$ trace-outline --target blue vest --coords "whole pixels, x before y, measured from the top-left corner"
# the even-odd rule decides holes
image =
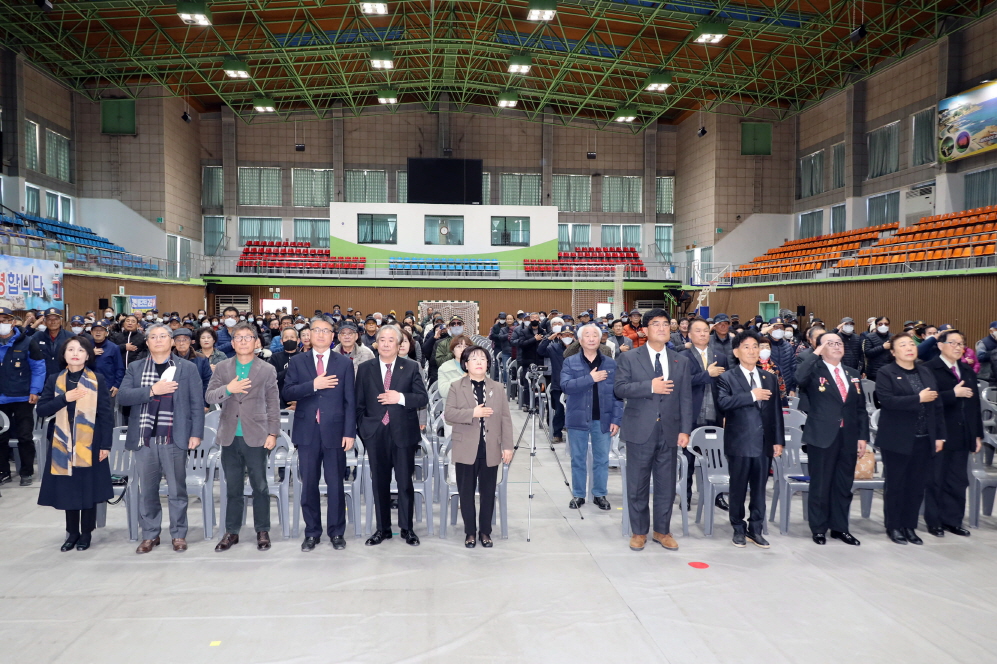
[[[32,375],[29,361],[31,338],[19,334],[18,338],[10,345],[6,347],[6,351],[0,364],[0,393],[8,397],[29,397]]]

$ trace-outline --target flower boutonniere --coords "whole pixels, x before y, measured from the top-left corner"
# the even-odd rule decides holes
[[[828,381],[824,377],[820,377],[819,382],[819,388],[818,388],[820,392],[824,392],[826,389],[826,385]]]

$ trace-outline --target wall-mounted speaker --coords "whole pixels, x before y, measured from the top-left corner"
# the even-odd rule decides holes
[[[99,298],[98,309],[102,312],[110,307],[108,298]]]
[[[804,305],[799,305],[801,306],[797,306],[796,315],[797,318],[800,319],[806,316],[806,306]]]

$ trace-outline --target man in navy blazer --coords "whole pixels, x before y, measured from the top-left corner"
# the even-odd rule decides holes
[[[769,544],[763,535],[765,512],[765,489],[772,457],[781,456],[784,442],[783,414],[779,401],[779,386],[774,375],[757,367],[760,350],[761,336],[751,329],[738,334],[732,341],[732,350],[737,360],[736,367],[718,377],[718,403],[725,416],[724,443],[730,477],[729,508],[730,520],[734,530],[733,545],[743,549],[748,539],[761,548],[769,548]],[[746,525],[744,502],[750,486],[750,509],[749,520]]]
[[[282,396],[285,402],[296,402],[292,439],[297,451],[302,487],[301,505],[306,527],[301,551],[312,551],[322,535],[320,480],[324,468],[328,492],[327,531],[335,550],[344,549],[346,520],[343,478],[346,466],[345,452],[353,449],[356,433],[356,407],[353,363],[348,357],[330,351],[334,336],[333,323],[323,315],[310,320],[312,350],[292,357],[287,368]]]

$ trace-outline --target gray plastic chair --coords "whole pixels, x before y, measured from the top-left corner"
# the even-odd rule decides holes
[[[289,539],[291,534],[290,528],[289,505],[289,489],[291,472],[289,459],[291,443],[290,439],[285,432],[281,431],[274,448],[268,455],[266,476],[268,487],[269,495],[278,499],[278,514],[284,539]],[[223,531],[227,504],[227,482],[223,471],[219,474],[220,486],[220,502],[219,519],[220,527]],[[249,483],[248,477],[244,477],[243,496],[252,496],[252,488]],[[250,501],[244,501],[243,524],[245,524]],[[286,468],[282,481],[279,476],[279,468]]]
[[[204,535],[205,539],[211,539],[216,521],[214,509],[213,485],[216,465],[219,455],[220,449],[214,442],[216,430],[205,426],[204,433],[201,445],[193,450],[188,450],[186,464],[186,485],[188,496],[194,496],[199,499],[202,505]],[[168,495],[168,488],[164,479],[160,485],[159,492],[162,497]],[[136,530],[138,527],[138,511],[136,508],[134,517]]]
[[[217,431],[220,422],[221,412],[220,408],[215,410],[212,410],[205,414],[204,421],[204,426],[209,427]]]
[[[361,440],[357,437],[354,442],[357,455],[352,454],[352,450],[346,454],[347,468],[357,468],[356,479],[344,482],[344,498],[346,505],[346,511],[347,523],[353,523],[355,537],[360,537],[362,530],[362,520],[359,508],[362,495],[364,491],[363,484],[366,478],[363,466],[366,462],[365,451]],[[300,533],[302,487],[297,449],[292,454],[290,462],[294,472],[294,491],[292,525],[292,536],[296,538]],[[328,486],[325,481],[324,470],[320,468],[319,496],[328,496]]]
[[[292,438],[293,425],[294,421],[294,411],[288,410],[281,410],[279,415],[280,419],[280,429],[286,433],[289,438]]]
[[[130,541],[138,541],[138,485],[134,470],[134,457],[133,452],[125,448],[127,436],[127,427],[115,427],[112,434],[112,445],[108,459],[112,475],[127,477],[127,483],[123,486],[113,486],[114,497],[121,496],[123,492]],[[106,527],[107,502],[97,503],[97,527]]]
[[[459,507],[459,496],[456,484],[450,484],[447,480],[447,470],[451,441],[450,436],[445,439],[441,457],[444,461],[440,467],[438,481],[441,486],[445,488],[445,498],[441,499],[439,536],[442,540],[447,538],[447,513],[450,513],[450,524],[456,526]],[[501,539],[508,539],[508,477],[510,465],[503,463],[501,473],[496,486],[496,500],[498,509],[493,512],[492,524],[499,522]],[[480,498],[480,492],[476,491],[476,496]]]
[[[787,438],[779,468],[781,510],[780,511],[780,534],[787,534],[789,530],[790,515],[792,498],[796,493],[809,494],[809,481],[790,479],[790,476],[806,476],[801,459],[802,432],[794,428],[786,428]],[[805,500],[804,505],[804,516],[808,512]]]
[[[858,492],[860,497],[861,513],[862,517],[867,519],[871,517],[872,504],[875,490],[883,490],[885,487],[885,480],[881,472],[870,479],[853,479],[852,492]],[[877,454],[877,462],[881,460]],[[872,451],[876,452],[874,446]]]
[[[783,457],[775,457],[773,460],[773,495],[771,503],[769,521],[775,521],[779,502],[782,493],[783,471]],[[802,446],[802,431],[796,428],[790,427],[784,430],[784,456],[786,448],[793,446],[800,450]]]
[[[805,424],[807,418],[807,414],[798,410],[784,408],[783,410],[784,426],[787,428],[792,427],[802,429]]]
[[[689,470],[687,457],[679,450],[677,454],[677,470],[676,495],[679,500],[682,522],[683,536],[689,536],[688,520],[689,516],[689,506],[687,502],[686,487]],[[625,442],[620,440],[618,436],[614,438],[616,445],[616,457],[620,470],[622,481],[623,514],[621,528],[623,537],[628,539],[631,535],[629,514],[628,487],[626,469],[627,458]],[[650,484],[650,496],[654,493],[653,477]]]
[[[701,462],[701,472],[697,475],[698,485],[698,501],[696,523],[703,519],[704,535],[712,536],[714,521],[716,495],[729,492],[729,476],[724,448],[724,430],[719,427],[701,427],[694,430],[690,438],[689,449]],[[682,486],[683,494],[686,488]],[[701,452],[696,452],[697,447]]]
[[[981,452],[970,455],[968,470],[970,483],[969,490],[969,526],[978,529],[981,509],[986,516],[992,515],[995,496],[997,492],[997,474],[990,473],[984,463],[984,452],[988,446],[991,450],[997,447],[997,439],[991,434],[985,432],[983,440],[985,444]]]

